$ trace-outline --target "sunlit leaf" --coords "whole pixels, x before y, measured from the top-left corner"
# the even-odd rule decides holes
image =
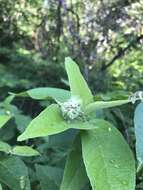
[[[35,119],[33,119],[26,129],[24,133],[20,136],[18,138],[19,141],[26,140],[24,139],[32,138],[36,137],[45,136],[58,133],[66,130],[67,129],[67,125],[65,125],[65,124],[62,117],[61,116],[59,106],[55,104],[53,104],[40,113]]]
[[[33,156],[37,156],[41,154],[36,150],[31,147],[27,146],[15,146],[11,151],[12,154],[20,156],[28,156],[26,157]]]
[[[82,121],[77,120],[73,121],[65,121],[62,116],[60,110],[59,106],[55,104],[53,104],[47,108],[43,111],[34,119],[31,122],[26,129],[23,134],[22,134],[18,137],[18,141],[22,141],[30,138],[41,137],[42,137],[59,133],[67,130],[73,128],[71,129],[91,130],[95,129],[99,124],[103,122],[103,120],[101,119],[95,119]]]
[[[21,93],[15,94],[15,96],[28,97],[28,96],[34,99],[38,100],[42,100],[50,98],[55,99],[59,101],[63,102],[70,98],[70,92],[66,90],[62,89],[55,88],[45,87],[41,87],[33,89]]]
[[[68,56],[65,60],[65,65],[68,76],[71,92],[72,95],[78,96],[82,99],[84,104],[87,104],[92,102],[93,101],[93,97],[91,92],[88,86],[79,69],[76,63],[69,57]]]
[[[114,101],[98,101],[88,104],[85,109],[85,112],[88,113],[101,109],[110,108],[123,105],[124,104],[126,104],[132,101],[128,100],[116,100]]]
[[[85,165],[88,177],[89,177],[91,184],[93,190],[103,190],[101,189],[108,190],[135,190],[135,164],[133,156],[131,151],[128,145],[120,133],[117,129],[107,122],[105,121],[99,128],[91,131],[84,131],[81,136],[82,138],[82,144],[83,158]]]

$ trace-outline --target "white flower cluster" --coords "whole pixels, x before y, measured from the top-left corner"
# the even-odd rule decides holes
[[[81,116],[82,116],[83,113],[81,107],[82,103],[81,99],[80,99],[77,97],[71,97],[69,100],[63,103],[59,103],[60,107],[61,107],[61,111],[64,118],[68,120],[72,120],[77,118]]]
[[[138,100],[139,100],[143,101],[143,91],[138,91],[136,92],[130,96],[129,95],[129,99],[133,104]]]

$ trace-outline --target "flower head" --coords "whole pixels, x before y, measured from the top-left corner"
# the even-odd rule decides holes
[[[68,120],[72,120],[77,118],[81,116],[83,113],[81,107],[82,107],[82,103],[81,99],[75,96],[71,97],[70,99],[63,103],[58,102],[59,106],[60,104],[62,114],[64,118]]]

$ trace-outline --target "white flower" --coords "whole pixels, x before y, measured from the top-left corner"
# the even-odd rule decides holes
[[[72,97],[67,101],[63,103],[58,102],[59,106],[60,104],[62,114],[65,119],[71,120],[75,119],[79,117],[83,114],[81,107],[82,106],[82,102],[80,98],[74,96]]]

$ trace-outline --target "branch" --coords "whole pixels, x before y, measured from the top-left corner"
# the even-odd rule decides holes
[[[142,39],[143,39],[143,35],[140,36],[130,42],[125,48],[121,48],[117,53],[107,64],[102,66],[101,71],[104,71],[113,64],[114,64],[115,61],[123,56],[124,56],[125,52],[135,45],[137,43]]]

